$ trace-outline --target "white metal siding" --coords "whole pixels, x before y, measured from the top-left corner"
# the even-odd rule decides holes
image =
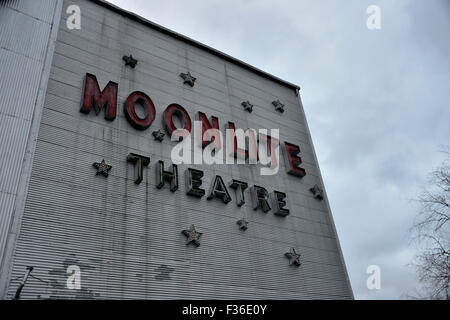
[[[46,97],[26,206],[16,250],[12,279],[22,275],[27,265],[36,266],[32,273],[48,283],[31,279],[23,291],[23,298],[111,298],[118,299],[141,298],[163,299],[167,298],[344,299],[352,297],[351,291],[327,203],[313,198],[308,189],[321,179],[300,101],[293,89],[260,76],[240,66],[132,20],[90,1],[78,1],[82,14],[82,30],[68,30],[62,17]],[[234,121],[237,128],[280,128],[281,140],[300,145],[307,175],[302,179],[288,175],[282,161],[279,174],[274,176],[260,176],[258,167],[243,165],[239,166],[179,166],[180,189],[172,194],[166,185],[161,191],[155,187],[155,163],[161,159],[169,166],[172,143],[167,138],[161,143],[154,141],[151,132],[162,127],[162,112],[171,103],[180,103],[192,117],[199,111],[219,117],[222,130],[227,121]],[[248,189],[246,193],[246,204],[240,208],[236,206],[234,191],[230,189],[233,201],[227,204],[215,200],[197,199],[186,195],[183,176],[187,167],[204,170],[204,187],[207,191],[217,173],[227,182],[234,178],[286,193],[290,215],[285,218],[252,210]],[[111,123],[100,116],[80,114],[84,77],[87,72],[95,74],[102,89],[109,80],[119,83],[118,117]],[[147,93],[156,105],[157,117],[148,131],[138,131],[129,125],[123,113],[123,103],[129,93],[140,90]],[[140,185],[134,185],[134,167],[125,160],[130,152],[151,156],[151,162]],[[82,271],[82,291],[65,289],[67,265],[78,264]],[[200,247],[187,246],[181,231],[192,224],[203,234]],[[109,177],[96,176],[92,163],[104,159],[114,167]],[[294,246],[302,255],[302,267],[291,267],[283,254]],[[197,78],[194,88],[183,85],[179,73],[189,71]],[[135,69],[125,67],[121,56],[131,54],[140,61]],[[235,222],[244,216],[250,223],[246,233],[239,230]],[[276,112],[271,102],[279,98],[287,107],[283,114]],[[163,264],[173,269],[169,279],[162,279],[158,270]],[[249,99],[254,105],[253,113],[245,112],[240,103]],[[10,284],[9,294],[13,295],[18,283]],[[66,0],[64,8],[72,2]]]

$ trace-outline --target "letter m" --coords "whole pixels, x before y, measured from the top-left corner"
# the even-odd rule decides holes
[[[101,92],[96,76],[86,72],[85,83],[83,101],[80,111],[88,115],[93,108],[95,113],[97,116],[104,107],[105,111],[105,119],[112,122],[115,118],[117,113],[118,85],[118,84],[114,82],[110,81]]]

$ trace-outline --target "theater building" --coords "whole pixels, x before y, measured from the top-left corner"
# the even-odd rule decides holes
[[[352,299],[353,295],[300,97],[299,87],[216,50],[101,0],[62,1],[58,0],[8,0],[0,2],[0,294],[2,299],[11,299],[18,295],[23,299]],[[174,150],[195,135],[200,130],[200,147],[192,150],[192,159],[214,144],[216,155],[221,150],[239,163],[175,162]],[[249,163],[250,152],[255,145],[276,146],[267,150],[278,168],[271,174],[263,174],[262,154],[258,148],[257,163]],[[246,145],[238,145],[235,132],[249,129]],[[204,135],[208,129],[217,129],[221,137]],[[180,128],[187,134],[177,137]]]

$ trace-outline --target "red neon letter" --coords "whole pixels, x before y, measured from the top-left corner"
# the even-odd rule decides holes
[[[127,119],[130,124],[135,128],[139,130],[143,130],[147,129],[151,125],[155,118],[156,110],[155,112],[155,107],[151,99],[143,92],[135,91],[129,95],[124,105],[124,111]],[[136,112],[135,105],[139,102],[143,106],[145,113],[145,117],[143,118],[139,117]]]
[[[88,73],[86,73],[85,82],[83,102],[81,107],[80,112],[88,114],[93,108],[97,116],[101,110],[105,107],[105,119],[112,122],[115,118],[117,113],[117,107],[118,85],[117,83],[109,81],[105,88],[100,92],[99,85],[96,76]]]
[[[202,140],[202,145],[203,149],[205,147],[212,142],[214,142],[216,150],[220,150],[221,144],[220,138],[215,141],[216,136],[210,137],[207,133],[206,138],[204,135],[207,130],[211,129],[215,129],[220,130],[219,127],[219,121],[217,117],[213,116],[211,117],[212,123],[212,125],[209,121],[206,115],[202,112],[198,112],[197,116],[197,120],[202,122],[202,128],[201,132]]]
[[[169,135],[171,136],[174,131],[178,129],[180,129],[175,126],[173,119],[174,114],[175,115],[179,117],[183,124],[183,129],[187,130],[190,134],[192,127],[192,125],[190,117],[186,110],[181,106],[177,104],[172,104],[168,106],[164,112],[163,119],[165,127]],[[184,136],[180,136],[181,139]]]
[[[249,159],[249,151],[246,147],[246,141],[245,144],[244,149],[238,148],[238,140],[236,136],[236,132],[235,125],[233,122],[228,122],[226,128],[231,130],[233,142],[234,157],[236,158],[238,157],[246,159]],[[241,136],[245,139],[246,134],[248,136],[249,148],[251,148],[251,154],[253,158],[254,156],[256,161],[258,158],[257,141],[254,132],[250,129],[248,129],[244,132],[242,129],[243,136]]]
[[[299,166],[302,162],[302,158],[297,155],[301,152],[299,146],[286,142],[285,143],[285,151],[286,149],[287,158],[286,165],[288,169],[287,173],[293,175],[300,177],[302,177],[306,175],[306,173],[305,169],[299,167]]]
[[[264,133],[259,133],[259,137],[260,139],[259,143],[266,143],[266,147],[271,158],[271,165],[272,167],[276,167],[278,165],[278,161],[276,155],[275,149],[279,146],[279,140],[271,136],[263,134]],[[259,153],[258,155],[258,161],[259,159]]]

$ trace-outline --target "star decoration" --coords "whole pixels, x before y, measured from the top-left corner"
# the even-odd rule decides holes
[[[155,275],[155,279],[160,280],[170,280],[170,273],[172,273],[175,269],[170,267],[166,265],[160,265],[155,271],[159,273],[160,274]]]
[[[323,198],[323,190],[316,184],[317,185],[313,185],[315,186],[309,189],[313,194],[314,196],[314,198],[316,198],[320,200],[324,199]]]
[[[247,111],[251,113],[253,108],[253,106],[248,100],[241,103],[241,104],[244,108]]]
[[[239,229],[244,231],[247,230],[248,226],[248,221],[243,218],[237,221],[238,226],[239,224]]]
[[[300,258],[301,255],[296,253],[295,249],[293,248],[292,248],[288,251],[290,252],[285,253],[285,256],[289,258],[289,265],[293,265],[297,266],[297,267],[301,265]]]
[[[131,68],[135,68],[136,65],[138,61],[131,56],[133,55],[128,56],[130,57],[126,56],[122,56],[124,57],[122,58],[125,62],[126,67],[127,65],[131,67]]]
[[[97,170],[96,176],[97,175],[101,174],[105,177],[108,177],[109,173],[107,173],[111,170],[112,166],[106,164],[104,159],[103,158],[102,162],[98,163],[98,162],[93,163],[93,165]]]
[[[164,138],[165,134],[166,133],[162,132],[159,128],[157,131],[153,131],[152,134],[154,137],[154,139],[159,141],[162,142]]]
[[[184,83],[186,83],[192,87],[194,86],[194,81],[195,83],[196,78],[191,76],[190,72],[186,73],[180,73],[180,77],[182,77],[184,81]]]
[[[282,104],[277,98],[277,100],[272,102],[272,103],[275,107],[275,110],[280,112],[283,113],[284,111],[284,104]]]
[[[192,224],[190,227],[190,229],[183,230],[182,232],[187,238],[186,245],[190,244],[191,243],[195,244],[197,246],[201,245],[200,244],[200,238],[202,234],[203,233],[198,232],[195,230],[195,226]]]

